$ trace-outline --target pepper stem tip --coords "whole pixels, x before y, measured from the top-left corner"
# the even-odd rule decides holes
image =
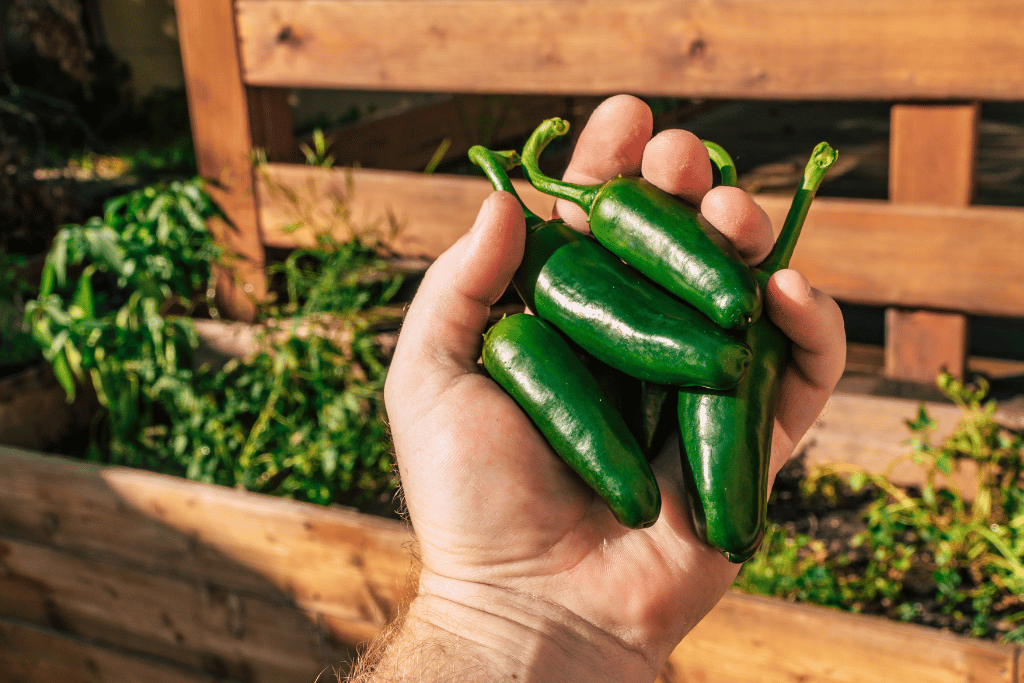
[[[821,142],[813,150],[811,156],[805,169],[803,180],[803,188],[815,191],[822,181],[827,170],[834,164],[838,157],[838,152],[834,149],[826,142]]]
[[[736,186],[738,180],[735,165],[731,156],[727,153],[725,149],[716,143],[706,140],[701,140],[708,152],[711,162],[719,171],[722,186]]]

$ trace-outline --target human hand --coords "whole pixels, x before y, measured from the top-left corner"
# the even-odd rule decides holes
[[[494,656],[504,648],[535,646],[514,660],[534,673],[540,661],[561,679],[586,676],[590,680],[653,680],[673,647],[716,604],[735,577],[737,567],[695,537],[687,508],[677,442],[673,438],[652,464],[662,493],[662,515],[653,527],[635,531],[619,525],[604,503],[556,456],[514,401],[479,369],[478,360],[489,309],[506,288],[523,255],[524,225],[520,207],[510,195],[496,192],[485,202],[474,228],[432,265],[409,309],[388,376],[385,395],[405,498],[422,562],[419,595],[411,610],[418,633],[441,630]],[[565,180],[597,184],[618,175],[642,175],[657,185],[699,206],[707,221],[729,239],[749,264],[759,263],[771,249],[772,231],[767,217],[745,192],[729,187],[712,188],[711,166],[701,141],[684,131],[667,131],[652,138],[652,112],[638,99],[621,95],[603,103],[582,132]],[[833,390],[845,364],[845,340],[839,307],[793,270],[774,275],[765,294],[768,315],[793,340],[793,359],[785,375],[775,428],[770,476],[774,477]],[[577,229],[586,230],[585,217],[577,207],[558,201],[555,211]]]

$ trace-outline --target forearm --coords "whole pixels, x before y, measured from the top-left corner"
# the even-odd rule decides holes
[[[520,683],[571,682],[654,681],[658,668],[617,639],[550,602],[488,586],[430,579],[420,584],[420,592],[399,624],[374,643],[357,665],[349,683],[388,683],[458,681],[462,683],[513,681]],[[430,591],[431,584],[442,590]]]

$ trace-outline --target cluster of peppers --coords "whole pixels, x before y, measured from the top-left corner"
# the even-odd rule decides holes
[[[752,269],[718,233],[707,228],[693,208],[641,178],[621,176],[596,186],[575,185],[546,177],[539,168],[539,155],[552,140],[568,132],[568,123],[558,118],[542,122],[526,143],[521,154],[472,147],[468,155],[485,173],[495,188],[516,194],[507,172],[521,164],[530,183],[543,193],[572,201],[588,212],[591,237],[574,231],[559,220],[543,220],[523,205],[527,226],[524,258],[512,282],[532,313],[507,316],[486,331],[482,355],[484,368],[517,402],[557,452],[606,503],[619,522],[634,529],[652,525],[660,514],[661,496],[649,463],[674,429],[679,428],[681,457],[694,524],[701,538],[734,562],[743,562],[757,551],[764,533],[771,438],[782,373],[788,361],[789,341],[762,311],[762,295],[772,274],[787,266],[812,198],[837,153],[824,142],[815,147],[772,254]],[[724,184],[735,184],[733,161],[718,145],[705,143]]]

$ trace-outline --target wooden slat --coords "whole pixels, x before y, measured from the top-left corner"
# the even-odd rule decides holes
[[[970,204],[974,194],[978,136],[979,104],[956,105],[895,105],[891,111],[889,194],[890,201],[903,204],[922,204],[964,207]],[[890,307],[886,319],[886,377],[904,381],[931,383],[943,368],[960,379],[966,370],[968,321],[965,315],[938,311],[918,311]],[[965,225],[964,238],[969,239]]]
[[[186,85],[192,131],[199,173],[212,182],[207,188],[227,216],[228,221],[214,220],[210,226],[227,252],[233,255],[231,262],[218,269],[218,303],[228,317],[251,320],[255,309],[254,303],[267,297],[264,253],[258,230],[251,158],[253,144],[249,100],[241,79],[232,0],[175,0],[178,34],[183,64],[187,74]]]
[[[49,683],[55,681],[62,683],[241,683],[242,679],[210,675],[200,671],[107,647],[53,630],[0,617],[0,667],[4,680],[22,683]]]
[[[51,625],[0,616],[0,665],[24,681],[141,681],[169,683],[208,679],[206,672],[158,658],[147,658],[56,629],[93,623],[108,629],[141,627],[141,634],[174,634],[174,627],[195,623],[203,634],[181,634],[188,639],[234,639],[257,615],[245,592],[206,608],[210,617],[188,621],[186,605],[163,605],[162,614],[145,616],[138,612],[164,600],[190,600],[160,587],[169,578],[153,570],[172,558],[166,573],[182,572],[181,580],[204,573],[195,550],[187,565],[172,560],[180,553],[179,542],[169,535],[171,547],[161,549],[158,533],[138,534],[131,527],[150,523],[196,539],[194,543],[230,557],[235,570],[249,571],[258,565],[272,583],[306,584],[301,565],[313,565],[319,587],[328,592],[341,577],[333,572],[333,564],[351,564],[352,538],[359,538],[366,586],[376,586],[375,601],[388,604],[402,599],[400,583],[376,578],[388,573],[372,562],[369,546],[391,566],[408,564],[408,537],[403,526],[327,509],[314,516],[302,505],[159,476],[85,465],[9,450],[0,452],[0,526],[6,537],[37,533],[13,512],[35,499],[54,516],[63,504],[74,515],[112,516],[120,504],[120,518],[107,517],[106,524],[119,524],[113,533],[96,525],[79,527],[72,538],[56,530],[71,528],[58,519],[42,541],[52,548],[28,542],[9,543],[0,558],[4,563],[3,604],[25,617]],[[901,679],[928,682],[972,681],[978,683],[1011,680],[1017,649],[872,618],[730,593],[673,653],[662,680],[836,683]],[[125,587],[126,556],[154,554],[147,571],[149,595],[144,582]],[[111,557],[114,569],[107,576],[92,570],[102,562],[85,552],[64,552],[61,546],[73,546]],[[49,604],[35,582],[61,587],[61,601]],[[270,650],[295,648],[294,638],[275,643],[263,638],[258,643]],[[128,601],[115,610],[124,623],[95,610],[111,609],[118,600]],[[60,577],[61,566],[49,566],[59,554],[71,576]],[[263,660],[289,657],[287,652],[263,652]],[[325,614],[322,624],[331,629],[333,618]],[[262,629],[272,629],[266,618],[259,617]],[[107,596],[87,594],[90,586]],[[114,532],[121,533],[121,546],[113,539]],[[301,508],[303,524],[293,519]],[[333,517],[331,528],[321,523]]]
[[[946,98],[1017,99],[1024,90],[1024,70],[1017,68],[1024,54],[1023,7],[1013,0],[905,0],[895,5],[887,0],[751,0],[744,2],[679,2],[675,0],[585,0],[571,3],[546,0],[366,0],[358,3],[317,0],[237,0],[245,78],[251,84],[445,92],[506,92],[602,94],[618,92],[734,98]]]
[[[882,201],[817,198],[812,208],[793,259],[793,267],[803,271],[814,285],[841,300],[853,303],[944,309],[974,314],[1017,317],[1024,316],[1024,278],[1019,277],[1024,260],[1024,209],[993,207],[954,208],[891,204]],[[393,242],[397,252],[434,259],[470,227],[489,188],[485,180],[469,177],[358,170],[351,173],[351,194],[347,185],[348,171],[324,171],[301,166],[268,164],[260,187],[266,243],[281,246],[309,243],[309,233],[289,233],[287,227],[306,214],[318,228],[328,229],[340,201],[348,203],[355,226],[386,225],[389,212],[405,229]],[[791,198],[763,195],[756,197],[778,229],[782,224]],[[523,183],[517,185],[528,205],[536,211],[548,213],[552,202]],[[290,187],[301,210],[270,195]],[[970,238],[965,241],[963,226],[970,226]]]
[[[795,452],[801,455],[808,471],[820,465],[839,463],[855,465],[875,474],[886,473],[892,482],[901,485],[923,485],[926,481],[923,470],[906,459],[911,452],[907,442],[912,435],[905,421],[917,419],[919,410],[923,407],[937,424],[931,442],[937,444],[954,431],[963,417],[962,409],[949,404],[894,398],[868,396],[837,391],[829,400],[824,410],[799,443]],[[939,481],[954,487],[968,500],[974,498],[976,467],[965,464],[947,480],[940,477]]]
[[[434,259],[455,242],[472,224],[482,202],[491,191],[491,185],[482,178],[359,169],[320,170],[300,165],[268,164],[262,169],[257,190],[262,208],[261,219],[265,226],[264,238],[268,245],[284,247],[309,246],[315,242],[314,235],[319,231],[328,231],[341,240],[367,230],[386,239],[395,251],[403,255]],[[524,202],[540,215],[549,215],[554,202],[524,181],[513,181]],[[391,229],[397,229],[395,236],[390,238]],[[338,218],[343,212],[348,220]]]
[[[408,585],[409,557],[395,551],[410,541],[405,527],[398,522],[233,490],[125,468],[101,468],[79,462],[37,456],[0,446],[0,530],[7,536],[49,545],[92,559],[136,565],[147,571],[207,582],[224,588],[280,597],[310,611],[331,617],[336,636],[344,642],[360,642],[377,631],[394,612]]]
[[[713,681],[717,683],[890,683],[894,681],[913,681],[917,683],[1015,683],[1016,650],[1013,646],[981,641],[918,627],[806,605],[779,605],[779,601],[732,592],[683,640],[673,653],[662,677],[666,683],[683,683],[687,681]]]
[[[980,106],[976,103],[959,105],[897,105],[892,107],[890,131],[890,158],[889,197],[892,202],[954,206],[967,206],[972,202],[974,191],[974,177],[977,154],[977,131]]]
[[[313,612],[306,612],[291,604],[286,595],[255,595],[202,582],[148,571],[114,560],[87,559],[55,548],[0,536],[3,571],[0,575],[0,616],[50,628],[108,646],[121,648],[207,672],[262,683],[281,681],[308,682],[327,667],[337,667],[352,657],[356,643],[341,644]]]
[[[969,323],[965,314],[936,311],[910,310],[904,308],[892,307],[885,310],[885,375],[893,379],[928,384],[932,384],[943,369],[962,380],[967,367]]]

